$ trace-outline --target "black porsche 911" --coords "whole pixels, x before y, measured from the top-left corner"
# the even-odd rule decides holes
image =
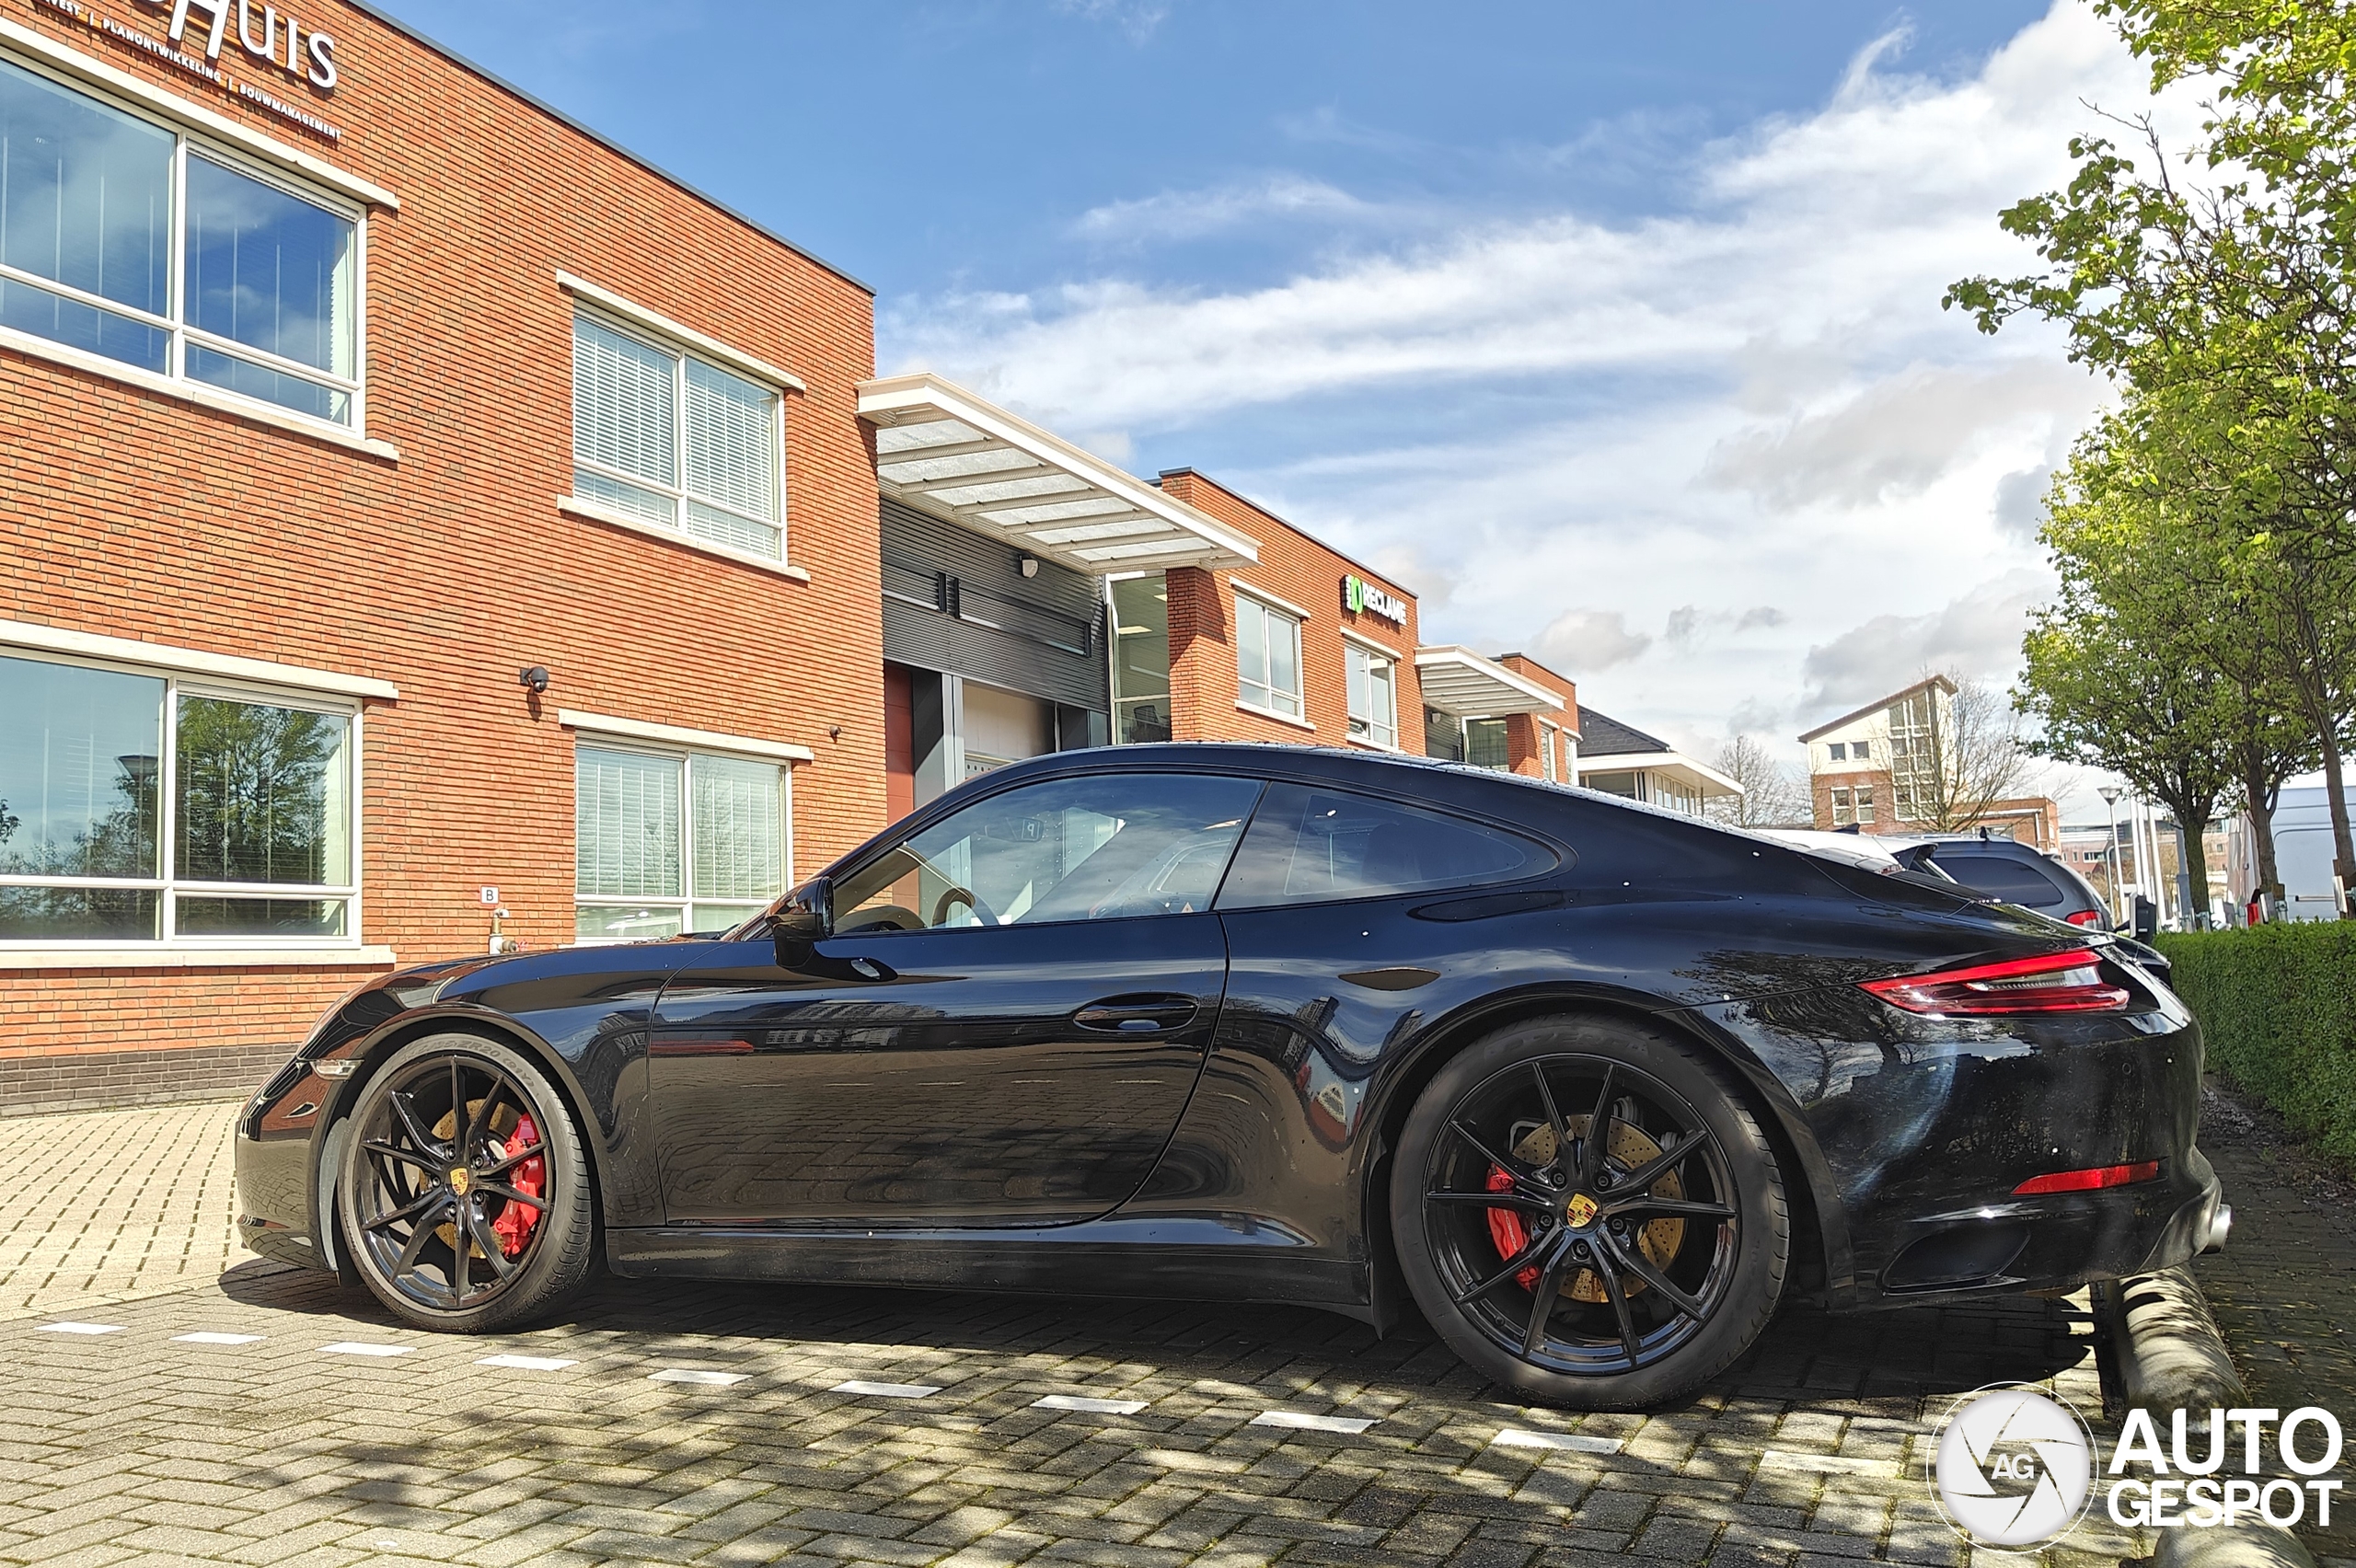
[[[257,1251],[354,1276],[401,1318],[425,1328],[489,1332],[549,1312],[602,1261],[616,1274],[1252,1299],[1320,1305],[1388,1326],[1412,1306],[1473,1367],[1539,1400],[1574,1406],[1645,1407],[1687,1392],[1743,1354],[1787,1297],[1852,1308],[2070,1286],[2177,1262],[2222,1239],[2228,1216],[2194,1134],[2201,1041],[2180,1001],[2106,935],[1623,800],[1451,764],[1298,748],[1179,744],[1064,753],[996,770],[934,801],[725,935],[437,963],[374,980],[339,1004],[244,1112],[237,1144],[241,1234]]]

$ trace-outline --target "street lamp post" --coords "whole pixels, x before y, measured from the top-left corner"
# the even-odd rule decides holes
[[[2102,786],[2097,791],[2106,802],[2107,862],[2109,872],[2114,921],[2122,921],[2127,917],[2121,911],[2123,906],[2118,850],[2116,802],[2122,791],[2116,786]]]

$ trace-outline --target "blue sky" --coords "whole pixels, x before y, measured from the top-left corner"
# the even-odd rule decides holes
[[[1404,579],[1423,595],[1426,639],[1531,651],[1580,681],[1583,700],[1704,751],[1740,728],[1796,756],[1798,729],[1945,665],[2004,679],[2046,575],[2032,537],[2038,492],[2099,394],[2035,330],[1984,340],[1936,303],[1948,279],[2028,261],[1993,225],[1998,206],[2064,176],[2063,141],[2091,121],[2080,99],[2135,108],[2139,75],[2077,0],[1877,5],[1837,1],[1456,6],[1099,0],[878,6],[398,0],[400,17],[875,286],[884,371],[928,366],[964,380],[1142,473],[1189,463]]]

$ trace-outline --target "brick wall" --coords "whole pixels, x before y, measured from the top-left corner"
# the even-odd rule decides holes
[[[574,737],[556,722],[559,707],[803,744],[817,755],[792,776],[796,866],[821,865],[885,820],[876,492],[853,387],[873,369],[871,299],[859,285],[686,191],[364,12],[323,0],[306,21],[337,36],[338,91],[306,106],[345,129],[341,145],[316,138],[29,0],[0,0],[0,14],[392,190],[401,206],[370,214],[364,304],[370,435],[399,448],[396,462],[0,348],[0,449],[6,453],[7,504],[0,509],[0,617],[386,679],[399,700],[367,705],[362,752],[363,937],[410,962],[482,947],[479,885],[499,884],[514,935],[535,948],[572,940]],[[558,511],[571,487],[571,298],[556,282],[561,268],[806,380],[785,405],[788,553],[809,582]],[[149,1053],[284,1052],[326,1005],[366,971],[144,969],[10,970],[0,986],[0,1063],[41,1058],[52,1076],[8,1067],[0,1097],[71,1078],[75,1060]],[[126,0],[88,0],[98,13],[159,35],[169,14]],[[515,679],[529,663],[551,670],[551,690],[534,701]],[[787,144],[779,158],[840,156]]]
[[[1167,573],[1172,724],[1174,738],[1349,746],[1344,628],[1389,651],[1396,659],[1398,749],[1419,755],[1424,752],[1421,700],[1413,659],[1417,639],[1415,600],[1411,593],[1191,469],[1162,473],[1157,483],[1168,493],[1243,531],[1260,543],[1259,561],[1235,572],[1179,567]],[[1310,613],[1301,631],[1304,724],[1238,709],[1238,673],[1233,640],[1233,586],[1240,582]],[[1407,614],[1403,628],[1369,612],[1351,613],[1344,607],[1343,578],[1352,574],[1406,601]]]
[[[1519,652],[1498,655],[1497,663],[1565,700],[1564,709],[1543,715],[1511,715],[1507,721],[1509,771],[1531,777],[1546,777],[1541,744],[1541,721],[1555,725],[1555,778],[1567,782],[1566,733],[1576,733],[1578,727],[1576,683]]]

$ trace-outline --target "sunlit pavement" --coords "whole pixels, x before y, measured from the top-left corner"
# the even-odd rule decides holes
[[[1687,1563],[1961,1563],[1970,1555],[1934,1510],[1922,1475],[1930,1425],[1953,1394],[1998,1379],[2045,1383],[2093,1414],[2102,1401],[2083,1306],[2027,1300],[1842,1318],[1789,1310],[1750,1360],[1690,1403],[1646,1417],[1533,1411],[1471,1377],[1421,1329],[1381,1341],[1348,1320],[1304,1310],[758,1286],[603,1285],[560,1325],[479,1341],[416,1333],[331,1281],[248,1260],[217,1278],[192,1263],[179,1289],[108,1303],[74,1285],[119,1274],[59,1266],[56,1240],[19,1244],[10,1225],[0,1286],[40,1308],[0,1322],[0,1560],[96,1567],[121,1562],[585,1564],[599,1562],[921,1564],[1601,1563],[1631,1557]],[[2046,1556],[2059,1564],[2142,1556],[2150,1545],[2093,1515]],[[101,1259],[107,1211],[176,1237],[132,1192],[90,1212],[83,1254]],[[90,1155],[90,1180],[106,1180],[138,1119],[187,1113],[121,1113]],[[179,1173],[190,1235],[211,1235],[217,1183]],[[0,1123],[7,1150],[79,1147],[83,1116],[43,1119],[69,1136],[46,1139]],[[45,1171],[68,1207],[73,1162],[51,1154]],[[10,1215],[43,1195],[10,1182]]]

